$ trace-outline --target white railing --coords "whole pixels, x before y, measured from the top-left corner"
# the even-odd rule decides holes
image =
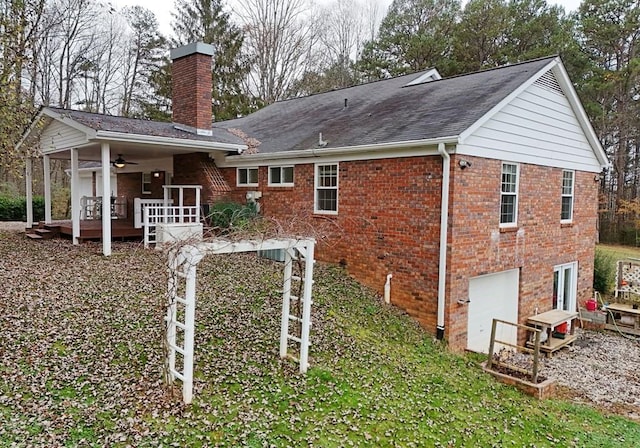
[[[158,241],[158,234],[157,229],[160,224],[175,225],[196,224],[200,223],[200,206],[178,206],[148,205],[144,205],[142,209],[143,213],[144,243],[145,249],[151,244],[156,244]]]
[[[143,208],[146,206],[156,206],[173,205],[173,200],[168,198],[166,204],[164,199],[150,199],[134,198],[134,227],[138,229],[143,227]]]
[[[94,197],[84,196],[81,199],[81,211],[80,218],[83,220],[97,220],[102,218],[102,206],[103,198],[99,196]],[[126,198],[110,197],[110,210],[112,218],[125,219],[127,216],[127,205]]]

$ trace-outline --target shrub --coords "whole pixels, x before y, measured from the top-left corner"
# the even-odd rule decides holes
[[[616,260],[613,255],[599,248],[596,248],[594,262],[594,273],[593,286],[595,290],[603,294],[609,294],[613,289],[615,285],[616,265]]]
[[[221,233],[229,233],[233,231],[246,229],[249,225],[257,216],[257,212],[255,204],[243,204],[235,202],[220,202],[213,205],[210,210],[208,217],[212,227]]]
[[[0,221],[26,221],[26,198],[13,196],[0,195]],[[33,199],[33,217],[34,221],[38,221],[44,219],[44,198],[36,195]]]

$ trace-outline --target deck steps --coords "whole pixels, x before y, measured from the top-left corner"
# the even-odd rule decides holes
[[[30,239],[35,240],[46,240],[60,237],[60,225],[54,224],[47,224],[40,222],[37,226],[26,230],[25,236]]]
[[[39,236],[43,239],[52,239],[55,235],[53,231],[47,229],[41,228],[36,228],[35,230],[34,228],[34,233]]]

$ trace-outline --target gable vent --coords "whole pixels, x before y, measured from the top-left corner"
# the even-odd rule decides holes
[[[558,94],[564,96],[564,93],[556,78],[551,71],[549,71],[535,81],[534,85],[536,85],[540,87]]]

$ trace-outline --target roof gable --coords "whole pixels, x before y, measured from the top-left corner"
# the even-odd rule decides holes
[[[571,169],[599,172],[608,165],[608,161],[599,141],[585,114],[560,60],[556,58],[509,95],[461,134],[456,152],[469,155]]]

